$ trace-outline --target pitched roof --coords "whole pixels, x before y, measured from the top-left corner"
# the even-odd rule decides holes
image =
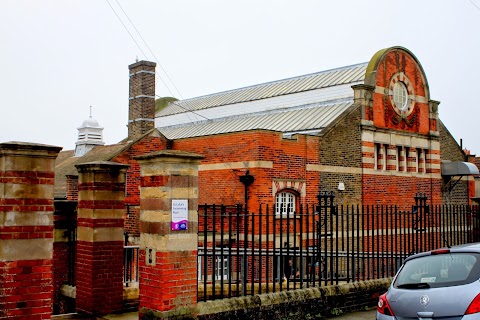
[[[253,101],[318,89],[363,81],[368,63],[363,63],[354,65],[338,68],[305,75],[285,79],[256,85],[227,91],[178,101],[169,104],[167,108],[161,110],[155,115],[158,117],[180,113],[187,111],[195,111],[215,107]]]
[[[313,134],[318,134],[335,119],[354,104],[350,101],[345,101],[326,104],[317,103],[299,108],[291,108],[274,112],[253,114],[242,116],[232,117],[196,122],[189,125],[181,125],[168,127],[158,128],[164,136],[170,139],[178,139],[227,133],[262,129],[282,132],[286,135],[298,133]]]
[[[66,175],[79,175],[75,165],[85,163],[97,161],[109,161],[124,149],[129,146],[133,142],[123,142],[115,145],[96,146],[91,151],[80,157],[74,157],[74,150],[69,150],[60,152],[55,164],[55,175],[54,198],[66,198]]]
[[[156,114],[156,128],[169,139],[178,139],[260,129],[278,131],[288,135],[297,133],[318,134],[349,108],[353,105],[353,92],[351,85],[363,83],[368,63],[354,65],[261,84],[185,100],[173,101]]]

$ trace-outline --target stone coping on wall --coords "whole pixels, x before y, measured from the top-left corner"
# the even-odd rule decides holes
[[[330,286],[314,287],[264,294],[258,294],[251,296],[228,298],[203,302],[198,302],[197,307],[190,310],[176,310],[160,315],[152,315],[152,319],[196,319],[228,319],[231,315],[244,313],[248,309],[253,313],[267,310],[271,313],[276,313],[278,308],[278,315],[293,306],[306,305],[320,305],[322,310],[322,317],[333,316],[348,312],[361,311],[367,308],[371,309],[375,307],[378,296],[387,290],[393,278],[386,278],[377,280],[368,280]],[[115,315],[119,319],[137,319],[138,312],[131,312],[123,315]],[[70,296],[74,295],[75,287],[63,286],[62,293]],[[138,288],[129,288],[127,295],[137,296]],[[56,319],[71,319],[66,315],[54,317]],[[71,317],[77,319],[78,315]],[[289,319],[288,315],[283,318]]]
[[[230,298],[226,299],[207,301],[198,303],[198,317],[207,319],[216,314],[228,313],[235,312],[236,310],[273,308],[283,304],[291,304],[304,303],[309,300],[312,302],[322,301],[327,305],[329,298],[333,297],[353,295],[356,293],[369,292],[377,292],[377,296],[388,289],[392,279],[390,278],[375,280],[369,280],[337,285],[333,285],[321,287],[314,287],[264,294],[259,294],[251,296]],[[344,312],[348,309],[348,312],[364,310],[365,305],[347,305],[351,299],[345,299],[345,310],[340,310],[333,306],[330,309],[334,312],[333,315]],[[368,307],[373,307],[376,305],[372,305]]]

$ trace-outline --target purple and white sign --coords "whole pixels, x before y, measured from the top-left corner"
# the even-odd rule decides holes
[[[181,200],[175,199],[173,200],[172,201],[172,230],[187,230],[188,222],[188,200]]]

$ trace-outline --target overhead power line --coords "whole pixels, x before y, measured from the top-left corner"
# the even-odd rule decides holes
[[[118,0],[115,0],[117,4],[145,45],[146,46],[165,75],[175,89],[181,99],[183,99],[182,95],[161,64],[154,53],[149,46],[135,25],[126,12],[120,4]],[[134,42],[145,57],[148,60],[147,56],[133,36],[121,18],[114,9],[108,0],[106,1]],[[213,121],[197,112],[179,104],[173,101],[169,103],[171,103],[179,107],[185,111],[187,117],[193,125],[194,122],[187,113],[191,113],[208,121]],[[176,96],[172,92],[169,87],[157,71],[156,74],[165,86],[172,96]],[[232,170],[229,171],[235,178],[239,178],[234,172],[234,170],[228,161],[224,163]],[[212,150],[216,147],[209,142],[213,137],[206,136],[205,142],[209,145]],[[159,97],[159,95],[155,95]]]
[[[115,10],[111,5],[108,0],[106,0],[107,3],[110,7],[121,23],[125,29],[137,46],[147,60],[148,60],[148,58],[144,51],[142,49],[137,42],[133,36],[128,29],[126,25],[125,25],[120,17]]]
[[[477,8],[480,12],[480,8],[473,0],[468,0]]]
[[[148,49],[164,73],[167,78],[175,89],[179,96],[179,97],[183,99],[183,98],[180,92],[174,83],[171,79],[167,72],[163,67],[152,50],[151,50],[146,41],[138,30],[121,5],[118,0],[115,0],[118,5],[125,15],[129,21]]]
[[[126,12],[117,0],[115,0],[117,4],[120,8],[134,29],[150,52],[161,69],[166,76],[169,81],[175,89],[179,97],[183,99],[182,95],[174,83],[169,76],[165,69],[156,57],[155,55],[148,45],[146,41],[138,30],[135,25]],[[115,10],[108,0],[105,0],[117,17],[138,48],[142,53],[146,60],[150,60],[134,37],[120,16]],[[157,77],[158,77],[172,96],[176,96],[175,95],[159,73],[156,72]]]

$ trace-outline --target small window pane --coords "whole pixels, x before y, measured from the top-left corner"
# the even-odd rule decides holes
[[[406,109],[407,105],[408,95],[406,87],[402,82],[396,82],[394,85],[393,92],[393,96],[394,102],[397,108],[403,111]]]
[[[295,195],[289,192],[281,192],[276,195],[276,214],[290,214],[294,212],[295,208]]]

